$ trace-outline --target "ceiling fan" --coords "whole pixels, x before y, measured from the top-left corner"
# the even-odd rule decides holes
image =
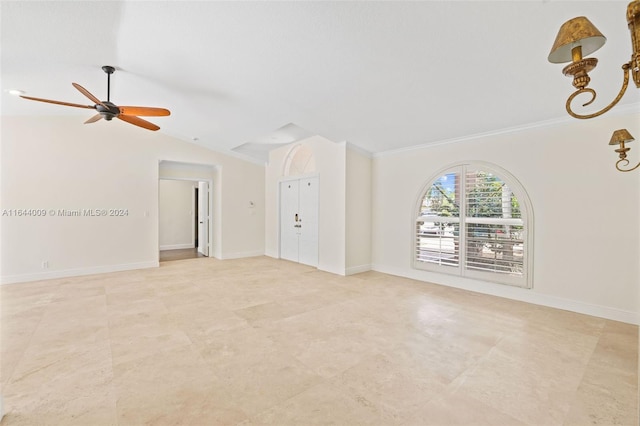
[[[93,123],[103,118],[108,121],[112,120],[114,117],[134,125],[150,130],[157,131],[160,127],[150,122],[140,118],[137,116],[166,116],[170,115],[170,111],[164,108],[131,106],[118,106],[110,101],[110,76],[116,69],[112,66],[105,65],[102,68],[107,75],[107,101],[101,101],[82,86],[76,83],[72,83],[73,86],[90,100],[95,103],[93,106],[44,99],[21,95],[22,98],[37,101],[81,108],[90,109],[95,109],[98,113],[87,120],[84,124]]]

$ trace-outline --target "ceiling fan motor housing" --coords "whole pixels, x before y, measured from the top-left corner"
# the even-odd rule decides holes
[[[102,104],[104,105],[96,104],[95,106],[96,110],[102,115],[105,120],[109,121],[116,117],[120,114],[119,108],[114,104],[108,101],[103,101]],[[105,108],[104,106],[109,107]]]

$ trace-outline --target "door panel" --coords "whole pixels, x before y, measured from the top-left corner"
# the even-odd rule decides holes
[[[297,262],[299,261],[298,253],[299,251],[298,242],[298,223],[295,219],[298,214],[299,181],[288,181],[280,183],[280,258]]]
[[[299,220],[299,262],[305,264],[317,267],[318,263],[318,200],[319,196],[318,181],[318,177],[315,178],[301,179],[299,187]]]
[[[209,257],[209,187],[208,182],[198,182],[198,251],[204,255]]]

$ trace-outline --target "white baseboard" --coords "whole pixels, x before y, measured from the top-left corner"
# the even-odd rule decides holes
[[[186,249],[195,248],[195,247],[194,243],[185,243],[187,244],[182,244],[166,245],[160,246],[159,250],[169,250]]]
[[[347,268],[345,272],[347,276],[365,272],[370,271],[372,268],[371,264],[367,264],[365,265],[360,265]]]
[[[126,264],[110,265],[92,267],[61,270],[55,270],[44,272],[26,274],[10,275],[0,277],[0,284],[6,284],[54,279],[68,277],[89,275],[123,271],[130,270],[158,267],[159,261],[149,261],[147,262],[142,262]]]
[[[437,278],[442,274],[432,273],[427,273],[413,269],[409,270],[377,264],[372,264],[372,270],[388,274],[430,283],[466,290],[549,307],[622,322],[636,325],[640,325],[640,313],[626,310],[588,303],[535,292],[534,290],[485,282],[457,277],[449,277]],[[424,278],[428,275],[429,279]]]
[[[251,252],[245,252],[229,253],[225,253],[219,258],[222,260],[226,260],[244,258],[262,256],[264,256],[264,251],[253,251]]]

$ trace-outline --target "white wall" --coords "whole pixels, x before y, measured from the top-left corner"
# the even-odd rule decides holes
[[[160,250],[182,249],[187,248],[193,248],[195,243],[194,226],[194,182],[190,181],[160,179],[159,184],[159,238]]]
[[[11,282],[153,266],[158,265],[158,196],[159,160],[216,165],[219,171],[220,198],[219,212],[222,229],[220,253],[222,258],[264,254],[264,168],[260,166],[155,132],[151,132],[117,121],[83,125],[80,116],[38,117],[3,117],[1,118],[2,164],[1,209],[128,209],[128,216],[121,217],[2,217],[1,227],[2,261],[2,282]],[[246,207],[249,200],[255,200],[255,208],[250,210]],[[48,268],[43,268],[43,261],[48,261]]]
[[[279,258],[279,183],[283,178],[283,170],[284,162],[288,153],[296,144],[292,144],[269,151],[269,161],[265,168],[265,255],[275,258]]]
[[[371,209],[371,198],[372,160],[370,156],[351,148],[347,144],[346,158],[346,274],[363,272],[371,269],[371,220],[372,216]]]
[[[630,322],[638,322],[638,301],[640,245],[638,237],[640,229],[640,171],[622,173],[615,170],[614,165],[617,155],[608,144],[613,130],[626,127],[636,138],[640,137],[640,113],[628,113],[590,120],[574,120],[525,131],[481,137],[470,140],[379,156],[373,160],[373,261],[375,270],[427,281],[464,288]],[[535,238],[533,289],[529,290],[468,280],[452,276],[415,270],[411,265],[412,260],[414,207],[422,187],[432,175],[443,167],[464,160],[478,160],[493,163],[512,173],[523,185],[532,201],[534,213]],[[636,161],[640,160],[640,146],[636,143],[630,154]]]
[[[309,147],[314,153],[319,180],[319,256],[318,269],[342,275],[345,275],[345,181],[346,143],[335,143],[319,136],[315,136],[299,142]],[[269,162],[266,168],[266,208],[265,217],[266,223],[265,246],[265,254],[274,257],[279,257],[278,214],[279,207],[278,194],[278,186],[283,177],[283,168],[285,159],[290,150],[299,143],[281,147],[270,152]]]

